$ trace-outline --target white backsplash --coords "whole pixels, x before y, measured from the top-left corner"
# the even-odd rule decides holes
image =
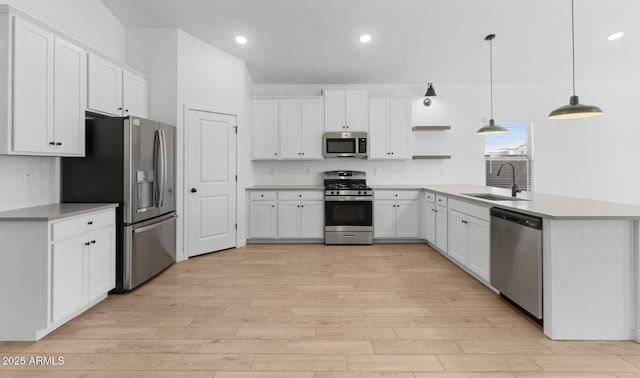
[[[0,211],[47,204],[59,202],[59,158],[47,157],[19,156],[0,156]]]

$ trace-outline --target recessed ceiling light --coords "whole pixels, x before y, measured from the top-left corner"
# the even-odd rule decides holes
[[[607,39],[610,41],[615,40],[621,38],[624,34],[624,32],[618,32],[611,34]]]
[[[365,34],[360,37],[360,42],[363,43],[368,43],[370,42],[372,38],[371,35],[367,34]]]
[[[239,44],[243,45],[247,43],[247,38],[246,38],[243,36],[236,36],[235,39],[235,41]]]

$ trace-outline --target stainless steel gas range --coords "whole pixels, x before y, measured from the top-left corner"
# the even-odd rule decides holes
[[[324,181],[325,193],[324,197],[325,209],[325,244],[372,244],[373,234],[373,190],[366,185],[366,173],[361,171],[329,171],[324,173]]]

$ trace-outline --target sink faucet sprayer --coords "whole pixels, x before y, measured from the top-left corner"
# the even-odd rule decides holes
[[[506,162],[500,165],[499,170],[498,168],[497,176],[500,176],[501,171],[503,167],[505,164],[511,166],[512,170],[512,178],[513,180],[511,189],[512,193],[512,197],[516,197],[517,193],[521,192],[516,183],[516,171],[515,167],[512,163]]]

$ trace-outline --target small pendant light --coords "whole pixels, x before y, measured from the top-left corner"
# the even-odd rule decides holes
[[[490,47],[490,93],[491,113],[491,117],[488,125],[482,127],[475,132],[478,134],[484,135],[493,134],[498,134],[507,133],[508,129],[500,125],[496,125],[493,116],[493,93],[492,78],[493,74],[492,63],[492,41],[495,37],[495,34],[490,34],[485,37],[485,41],[489,41]]]
[[[603,111],[598,106],[582,104],[579,102],[579,98],[575,93],[575,33],[574,20],[574,1],[571,0],[571,15],[572,37],[572,61],[573,65],[572,68],[573,76],[572,80],[573,86],[573,94],[570,98],[570,104],[562,106],[552,111],[548,116],[549,119],[572,119],[592,117],[603,115]]]

